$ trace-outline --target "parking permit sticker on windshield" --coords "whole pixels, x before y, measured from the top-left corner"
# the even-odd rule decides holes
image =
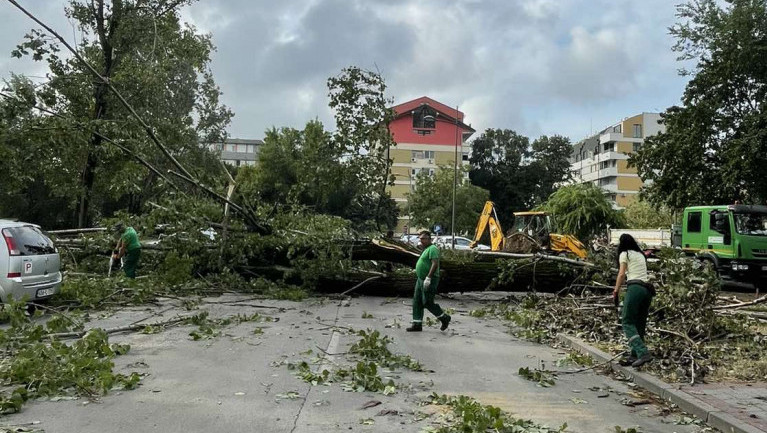
[[[25,260],[23,263],[24,272],[25,274],[29,274],[32,273],[32,261],[30,260]]]

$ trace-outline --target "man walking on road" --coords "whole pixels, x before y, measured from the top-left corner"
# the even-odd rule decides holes
[[[406,332],[418,332],[422,331],[422,324],[424,312],[424,308],[428,309],[442,323],[441,330],[446,330],[452,318],[443,311],[439,305],[434,302],[434,299],[439,282],[440,271],[439,256],[439,250],[436,246],[432,244],[430,232],[426,231],[422,231],[419,236],[419,240],[422,247],[423,251],[418,260],[415,268],[417,279],[415,287],[412,306],[413,322],[411,327],[406,328]]]
[[[118,260],[124,256],[125,258],[123,269],[124,267],[125,276],[129,278],[135,278],[137,265],[141,254],[141,245],[139,241],[137,233],[133,227],[124,227],[122,223],[117,223],[114,228],[115,232],[120,236],[120,240],[118,244],[118,252],[113,255],[113,259]]]

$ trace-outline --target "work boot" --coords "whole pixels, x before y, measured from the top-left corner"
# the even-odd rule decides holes
[[[451,320],[451,316],[447,314],[444,314],[443,316],[439,318],[439,319],[442,324],[440,328],[441,332],[447,329]]]
[[[410,327],[406,328],[406,331],[409,332],[421,332],[422,330],[422,324],[417,322],[414,322]]]
[[[639,367],[650,361],[654,359],[652,355],[648,352],[638,358],[637,360],[632,363],[632,367]]]

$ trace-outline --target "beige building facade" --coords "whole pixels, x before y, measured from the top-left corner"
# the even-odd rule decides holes
[[[646,138],[663,131],[664,127],[659,124],[660,117],[659,113],[642,113],[627,118],[608,127],[598,133],[574,144],[570,160],[574,183],[582,183],[591,182],[605,190],[616,208],[623,208],[636,199],[639,191],[644,184],[637,174],[636,168],[627,166],[630,155],[640,149]]]

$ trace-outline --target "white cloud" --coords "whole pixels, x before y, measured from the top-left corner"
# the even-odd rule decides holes
[[[398,103],[426,94],[450,106],[458,105],[478,132],[488,127],[509,128],[530,136],[560,133],[576,140],[623,117],[640,112],[666,108],[679,100],[685,81],[676,75],[677,66],[666,29],[675,21],[673,1],[647,0],[641,3],[616,0],[295,0],[280,2],[261,0],[229,0],[216,2],[200,1],[185,9],[182,16],[203,32],[211,32],[218,49],[213,61],[214,76],[224,92],[223,101],[237,113],[230,130],[232,136],[259,138],[270,125],[300,127],[317,117],[332,128],[332,114],[327,106],[326,79],[350,64],[369,69],[379,68],[389,84],[389,94]],[[7,78],[9,71],[40,74],[40,64],[12,59],[7,55],[32,24],[7,5],[0,7],[0,20],[11,23],[0,30],[0,74]],[[46,7],[34,6],[42,16],[62,31],[70,31],[60,2],[46,2]]]

